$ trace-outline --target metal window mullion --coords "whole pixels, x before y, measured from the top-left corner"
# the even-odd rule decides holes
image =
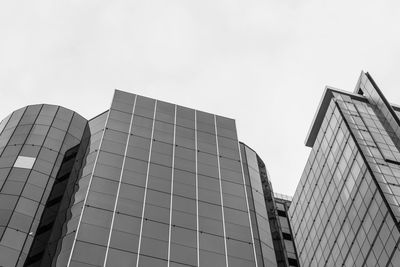
[[[34,165],[30,169],[28,174],[27,179],[24,183],[23,187],[22,187],[20,195],[18,196],[18,200],[16,204],[17,205],[21,197],[27,198],[22,195],[27,183],[30,176],[41,151],[42,151],[46,139],[57,114],[56,112],[53,118],[50,126],[45,135],[44,141],[40,146],[38,153],[35,159]],[[26,137],[19,151],[16,159],[13,164],[13,165],[8,174],[7,179],[13,167],[14,168],[15,163],[23,149],[24,146],[27,145],[26,143],[35,125],[39,125],[36,122],[43,108],[44,104],[42,104],[29,132]],[[47,181],[45,189],[47,189],[51,176],[53,170],[55,166],[56,161],[55,161],[52,168]],[[37,208],[34,214],[33,219],[35,218],[38,212],[39,208]],[[7,228],[12,218],[11,215],[6,225]],[[32,233],[32,223],[29,228],[28,233]],[[23,116],[28,109],[28,106],[24,112],[19,121],[20,122]],[[22,248],[26,246],[27,239],[25,239]],[[18,262],[23,251],[21,250],[18,257]],[[45,190],[43,190],[40,201],[42,200]],[[63,144],[66,136],[65,132],[62,143]],[[20,124],[18,123],[13,132],[14,133],[16,129]],[[73,116],[66,131],[67,131],[72,121]],[[27,257],[32,249],[30,247]],[[61,154],[59,150],[57,154]],[[11,136],[8,142],[11,140]],[[59,107],[58,106],[57,110],[58,111]],[[40,225],[38,223],[37,227]],[[4,182],[3,188],[5,184]],[[43,209],[42,215],[44,211]],[[0,234],[0,238],[2,237]],[[32,242],[33,243],[35,237]],[[37,145],[32,145],[35,146]]]
[[[145,205],[147,195],[148,185],[149,173],[150,163],[152,152],[152,147],[154,139],[154,133],[155,121],[157,106],[157,100],[155,100],[155,103],[153,117],[152,130],[150,142],[149,153],[147,169],[146,173],[146,177],[144,194],[142,212],[140,229],[139,238],[138,248],[137,255],[137,259],[136,266],[139,266],[139,261],[141,245],[143,226],[144,219]]]
[[[170,261],[171,245],[171,241],[172,221],[172,205],[173,201],[174,177],[175,154],[176,140],[176,118],[177,106],[175,105],[174,123],[173,140],[173,146],[171,174],[171,186],[170,209],[169,228],[168,251],[168,267],[170,266]]]
[[[225,252],[226,262],[226,266],[229,266],[228,262],[227,245],[226,230],[224,212],[223,197],[222,186],[222,182],[220,164],[220,159],[219,148],[218,135],[217,126],[216,115],[214,115],[214,124],[215,128],[216,144],[217,153],[218,173],[219,177],[220,195],[221,204],[222,216],[223,225],[224,239]]]
[[[196,191],[196,228],[197,248],[197,266],[200,266],[200,256],[199,227],[199,197],[198,178],[198,150],[197,137],[198,139],[197,132],[197,111],[195,110],[194,128],[195,136],[195,167]]]
[[[11,117],[13,113],[10,114],[10,115],[5,118],[1,121],[0,122],[0,127],[1,127],[1,125],[4,121],[3,128],[1,128],[0,129],[0,136],[4,130],[5,129],[7,125],[9,120]]]
[[[92,171],[88,186],[86,192],[84,200],[77,227],[71,249],[67,265],[67,267],[69,267],[72,259],[72,256],[76,242],[76,241],[80,227],[88,196],[89,190],[91,186],[92,181],[100,152],[104,137],[107,127],[107,125],[111,111],[112,101],[110,107],[108,111],[107,117],[105,123],[104,128],[101,139],[99,145],[98,151],[94,162]]]
[[[14,128],[13,132],[9,137],[9,138],[3,148],[4,148],[3,151],[0,152],[0,155],[1,157],[4,152],[5,148],[9,145],[10,141],[16,130],[19,125],[20,122],[27,111],[28,107],[27,105],[22,113],[22,114]],[[7,125],[9,123],[12,116],[16,111],[14,111],[10,116],[10,117],[2,132],[3,132]],[[31,128],[27,136],[28,137],[31,130],[32,130]],[[27,139],[26,137],[25,141],[25,143]],[[21,150],[19,152],[23,149],[21,147]],[[38,115],[40,113],[39,111]],[[36,121],[37,117],[35,120]],[[32,127],[33,129],[33,126]],[[15,164],[15,161],[14,162]]]
[[[61,153],[62,149],[70,128],[75,115],[80,115],[75,112],[73,112],[73,114],[69,123],[68,127],[65,131],[65,134],[63,138],[62,144],[59,151],[58,150],[58,154],[57,158]],[[46,140],[51,129],[52,128],[54,128],[59,129],[57,128],[52,126],[54,122],[58,112],[60,108],[60,106],[59,106],[56,113],[55,114],[48,131],[45,139]],[[81,146],[84,139],[85,130],[84,130],[82,133],[81,139],[79,145],[80,146]],[[63,159],[61,163],[59,171],[61,170],[62,163],[64,159],[65,155],[65,154],[68,150],[73,148],[74,146],[65,151],[65,153],[61,155],[63,155]],[[57,257],[54,256],[52,259],[52,264],[54,264],[54,261],[57,261]],[[49,184],[51,176],[51,174],[46,184],[46,189]],[[45,141],[44,141],[41,148],[39,152],[40,154],[40,152],[44,146]],[[78,154],[78,153],[81,148],[82,147],[80,147],[75,157],[75,161]],[[73,192],[72,195],[67,195],[68,199],[71,199]],[[86,148],[87,150],[90,145],[90,142],[89,142]],[[88,127],[88,120],[85,125],[85,129],[87,125]],[[68,180],[71,177],[72,173],[70,173]],[[83,168],[83,161],[81,164],[81,168]],[[54,178],[55,179],[57,178],[58,172]],[[54,165],[51,172],[52,173],[54,169]],[[77,176],[76,181],[80,180],[78,178]],[[44,192],[43,193],[41,199],[43,198]],[[64,194],[68,193],[67,192],[66,190]],[[73,170],[74,166],[73,166],[71,170]],[[54,186],[55,180],[52,186]],[[50,148],[45,147],[45,148],[50,149]],[[65,197],[65,195],[62,196]]]
[[[238,140],[237,142],[238,146],[238,150],[241,168],[242,175],[243,181],[244,191],[245,193],[246,203],[248,214],[249,223],[250,227],[252,243],[253,247],[254,254],[255,266],[258,267],[257,256],[255,247],[255,243],[252,225],[250,212],[248,199],[247,190],[244,174],[243,164],[242,159],[240,145]]]
[[[125,161],[126,163],[127,152],[129,144],[131,133],[131,132],[133,121],[135,107],[136,105],[137,95],[135,95],[135,98],[133,106],[132,111],[129,129],[128,130],[128,134],[125,148],[123,160],[118,185],[116,196],[116,198],[113,210],[112,218],[111,222],[109,235],[107,244],[104,262],[103,266],[106,266],[109,250],[112,234],[112,233],[115,217],[118,201],[122,179],[124,171]]]
[[[255,209],[254,210],[254,217],[255,225],[257,228],[258,243],[259,243],[261,254],[262,254],[261,242],[261,237],[259,229],[259,222],[257,217],[257,213]],[[249,193],[250,194],[253,201],[253,205],[255,205],[254,203],[254,199],[253,188],[251,178],[249,173],[249,183],[250,188]],[[249,169],[248,160],[246,149],[245,145],[244,147],[243,145],[244,151],[243,156],[245,157],[246,161],[247,168]],[[265,261],[263,255],[261,255],[261,259],[263,266],[265,265]],[[256,245],[255,242],[256,242],[254,239],[254,246]],[[246,191],[247,193],[247,189],[246,187]],[[250,217],[251,219],[251,215],[250,213]],[[257,262],[257,257],[256,260]],[[243,158],[242,159],[243,161]],[[261,177],[260,178],[261,180]]]
[[[41,109],[35,119],[36,120],[32,123],[32,127],[26,137],[17,155],[11,167],[7,173],[6,178],[3,183],[0,187],[0,193],[4,187],[9,175],[10,175],[11,171],[14,166],[16,161],[22,150],[30,134],[36,121],[38,116],[39,116]],[[13,132],[9,137],[9,138],[4,146],[2,151],[0,151],[0,157],[2,156],[7,146],[9,146],[10,141],[14,134],[17,128],[20,124],[20,122],[27,111],[29,106],[26,106],[22,114],[14,128]],[[15,112],[16,111],[12,112],[3,130],[4,130],[9,122],[9,120]],[[6,226],[7,228],[11,220],[12,216],[9,216],[11,217],[7,220]],[[19,195],[18,200],[15,205],[17,205],[18,202],[21,196],[21,195]],[[29,176],[33,168],[33,165],[32,168],[29,172]],[[3,234],[0,234],[0,239],[2,238]],[[39,155],[40,150],[37,154]],[[20,253],[19,256],[22,252],[22,249]],[[25,242],[24,240],[24,246],[25,244],[26,240]],[[35,158],[35,162],[36,164],[36,160]],[[21,193],[22,194],[22,190]]]
[[[15,163],[23,148],[33,128],[42,108],[41,108],[35,120],[32,124],[32,126],[23,142],[13,163],[6,176],[7,178],[4,182],[0,187],[0,192],[4,188],[6,180],[7,180],[10,173],[15,164]],[[29,106],[27,106],[22,114],[15,127],[7,142],[4,146],[2,152],[1,150],[0,155],[1,157],[5,150],[9,145],[10,141],[14,135],[14,134],[16,130],[20,124],[19,124],[25,114],[26,113]],[[14,114],[15,110],[11,115]],[[11,220],[11,216],[10,218],[9,222]],[[38,154],[39,156],[39,152],[40,152],[39,150]],[[36,164],[36,160],[35,158],[35,162]],[[5,225],[8,225],[9,221],[8,223]],[[0,237],[2,236],[1,234]]]

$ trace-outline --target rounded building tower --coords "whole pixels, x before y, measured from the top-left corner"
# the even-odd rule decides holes
[[[75,112],[59,106],[44,104],[40,105],[31,105],[17,110],[5,118],[0,124],[0,266],[50,266],[52,260],[57,252],[58,241],[62,233],[63,225],[68,217],[71,197],[73,193],[75,183],[80,171],[90,138],[90,133],[87,120]]]

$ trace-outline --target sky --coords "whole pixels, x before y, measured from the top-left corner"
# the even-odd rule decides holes
[[[115,1],[95,0],[39,1],[1,1],[0,9],[0,118],[25,105],[43,103],[60,105],[76,111],[88,119],[108,109],[115,88],[236,119],[239,139],[254,149],[266,164],[275,192],[293,195],[311,149],[303,145],[326,84],[352,92],[362,69],[369,72],[390,102],[400,104],[400,12],[400,1],[286,0],[164,0]]]

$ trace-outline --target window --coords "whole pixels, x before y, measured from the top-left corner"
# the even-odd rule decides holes
[[[32,157],[18,156],[18,157],[15,163],[14,162],[14,167],[30,169],[32,169],[33,166],[35,162],[36,158]]]

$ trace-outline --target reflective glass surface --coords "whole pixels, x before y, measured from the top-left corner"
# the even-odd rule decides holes
[[[89,132],[86,120],[76,113],[59,106],[47,105],[33,105],[17,110],[1,122],[0,127],[0,224],[0,266],[50,266],[52,260],[55,256],[58,242],[61,238],[61,232],[62,226],[66,221],[70,199],[63,196],[71,195],[74,189],[74,182],[78,178],[88,142]]]
[[[20,156],[18,156],[15,162],[13,167],[23,168],[30,169],[32,168],[35,162],[36,158],[32,157]]]
[[[105,262],[107,266],[168,266],[256,266],[252,227],[257,223],[250,221],[248,199],[246,198],[245,183],[234,120],[152,99],[116,90],[110,111],[90,121],[92,138],[87,160],[74,198],[76,209],[83,208],[83,212],[73,212],[71,222],[67,227],[67,233],[71,233],[71,238],[65,239],[58,263],[71,266],[94,265]],[[83,249],[94,251],[83,257],[79,250]]]
[[[396,194],[399,176],[397,160],[399,152],[395,144],[396,140],[394,132],[387,120],[388,113],[384,114],[377,94],[371,91],[372,85],[370,82],[369,89],[375,100],[371,101],[368,96],[364,99],[335,92],[326,113],[289,211],[295,241],[302,266],[397,266],[398,246],[400,236],[398,228],[399,204]]]
[[[165,102],[116,90],[110,108],[89,121],[66,108],[49,105],[33,105],[17,110],[0,122],[0,266],[11,266],[261,266],[277,266],[265,192],[272,196],[272,186],[268,192],[264,190],[264,183],[269,182],[265,166],[254,151],[238,142],[235,120]]]

